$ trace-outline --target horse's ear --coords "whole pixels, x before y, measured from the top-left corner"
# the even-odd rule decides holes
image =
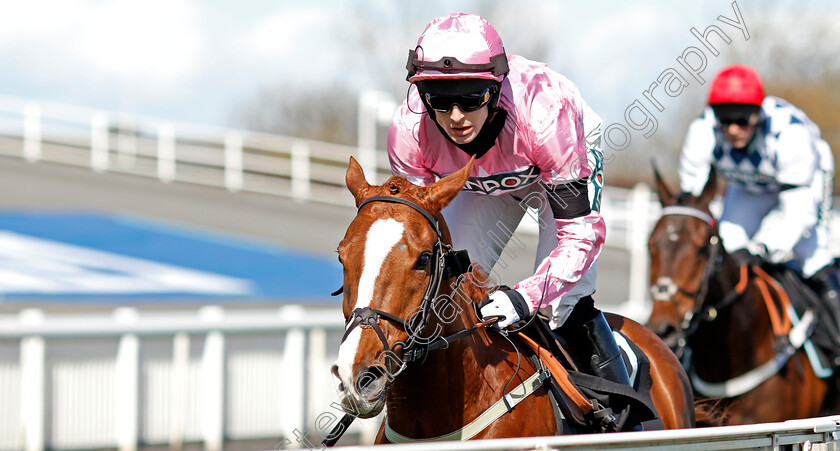
[[[716,193],[717,185],[717,179],[715,166],[711,166],[710,169],[708,179],[700,195],[700,199],[704,205],[709,205],[712,201]]]
[[[355,158],[351,156],[349,161],[349,165],[346,174],[346,184],[349,190],[354,197],[357,207],[364,200],[366,193],[371,186],[367,182],[362,168]]]
[[[434,184],[429,189],[429,195],[432,205],[430,206],[434,213],[439,212],[454,199],[461,190],[466,182],[473,168],[475,156],[474,155],[465,166],[457,171],[446,176]]]
[[[675,204],[675,198],[668,188],[661,176],[658,170],[654,161],[651,161],[652,166],[657,187],[660,202],[663,206]]]

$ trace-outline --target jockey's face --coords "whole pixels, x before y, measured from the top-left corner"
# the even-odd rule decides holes
[[[724,104],[714,104],[711,107],[714,112],[717,124],[720,128],[725,139],[731,143],[734,148],[739,149],[745,148],[750,142],[756,132],[757,126],[760,119],[760,106],[756,105],[736,104]]]
[[[721,129],[725,138],[732,144],[734,148],[740,149],[747,146],[755,134],[757,119],[757,115],[753,115],[746,121],[734,121],[736,122],[721,121]]]
[[[488,117],[489,113],[489,108],[487,104],[477,110],[469,112],[464,112],[456,104],[447,112],[442,112],[434,110],[436,121],[452,140],[457,144],[466,144],[472,142],[480,132]]]

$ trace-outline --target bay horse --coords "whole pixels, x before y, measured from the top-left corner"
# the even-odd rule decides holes
[[[652,311],[646,325],[658,334],[682,360],[688,371],[695,393],[702,398],[714,401],[725,425],[777,422],[831,413],[833,383],[816,375],[802,346],[813,317],[792,318],[787,295],[780,285],[759,266],[739,266],[725,251],[709,206],[715,195],[717,177],[713,167],[704,189],[698,197],[688,193],[672,194],[654,167],[654,172],[662,213],[649,238],[651,295],[653,300]]]
[[[332,373],[345,411],[360,418],[372,418],[387,409],[376,443],[556,435],[559,428],[547,388],[534,382],[539,364],[522,355],[523,348],[518,340],[484,328],[473,307],[489,294],[488,277],[476,266],[458,279],[448,272],[449,263],[457,259],[441,210],[461,191],[473,166],[473,159],[463,168],[428,187],[415,186],[402,177],[393,176],[381,186],[369,185],[359,164],[351,157],[345,181],[359,209],[337,249],[344,269],[343,293],[343,312],[347,326]],[[666,345],[647,328],[626,318],[610,316],[612,326],[634,341],[650,359],[653,384],[650,395],[665,428],[692,428],[694,421],[693,399],[686,373]],[[529,387],[537,387],[529,397],[521,393]]]

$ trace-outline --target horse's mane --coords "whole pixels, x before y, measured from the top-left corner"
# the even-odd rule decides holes
[[[454,295],[459,297],[458,301],[468,304],[473,304],[479,302],[498,289],[498,285],[495,282],[480,265],[474,263],[471,268],[471,271],[463,275],[459,280],[460,282]]]
[[[677,205],[685,205],[689,204],[692,200],[696,199],[696,196],[689,192],[681,192],[678,196],[676,200]]]

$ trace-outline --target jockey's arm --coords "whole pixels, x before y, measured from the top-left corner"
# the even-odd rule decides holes
[[[547,182],[541,182],[546,189],[547,199],[553,213],[558,245],[538,266],[535,274],[519,282],[513,287],[528,302],[530,313],[556,302],[575,285],[592,266],[603,248],[606,229],[602,216],[591,206],[599,204],[600,192],[591,192],[598,188],[587,182],[591,173],[600,170],[600,164],[592,165],[591,157],[601,158],[601,119],[580,98],[582,119],[577,118],[568,107],[549,131],[543,134],[545,140],[541,142],[539,155],[543,156],[540,166],[544,174],[558,175]],[[569,142],[568,136],[582,137],[582,142]]]
[[[758,231],[752,240],[755,249],[766,249],[765,259],[773,263],[780,263],[789,259],[794,246],[801,240],[804,233],[816,224],[818,218],[817,206],[811,189],[807,186],[796,186],[782,190],[779,194],[778,217],[772,216],[765,217]]]
[[[714,162],[713,155],[715,144],[715,137],[710,110],[702,117],[693,121],[688,130],[680,158],[679,169],[679,178],[682,191],[691,193],[696,196],[700,194],[708,180],[710,169]]]
[[[804,233],[815,225],[818,219],[819,200],[811,186],[814,175],[818,168],[819,156],[810,135],[804,126],[790,126],[780,134],[778,143],[779,149],[776,163],[778,168],[776,180],[782,186],[775,215],[769,215],[763,220],[759,230],[752,239],[753,243],[765,246],[768,254],[764,257],[769,261],[776,263],[787,260],[790,256],[794,246],[800,241]]]

